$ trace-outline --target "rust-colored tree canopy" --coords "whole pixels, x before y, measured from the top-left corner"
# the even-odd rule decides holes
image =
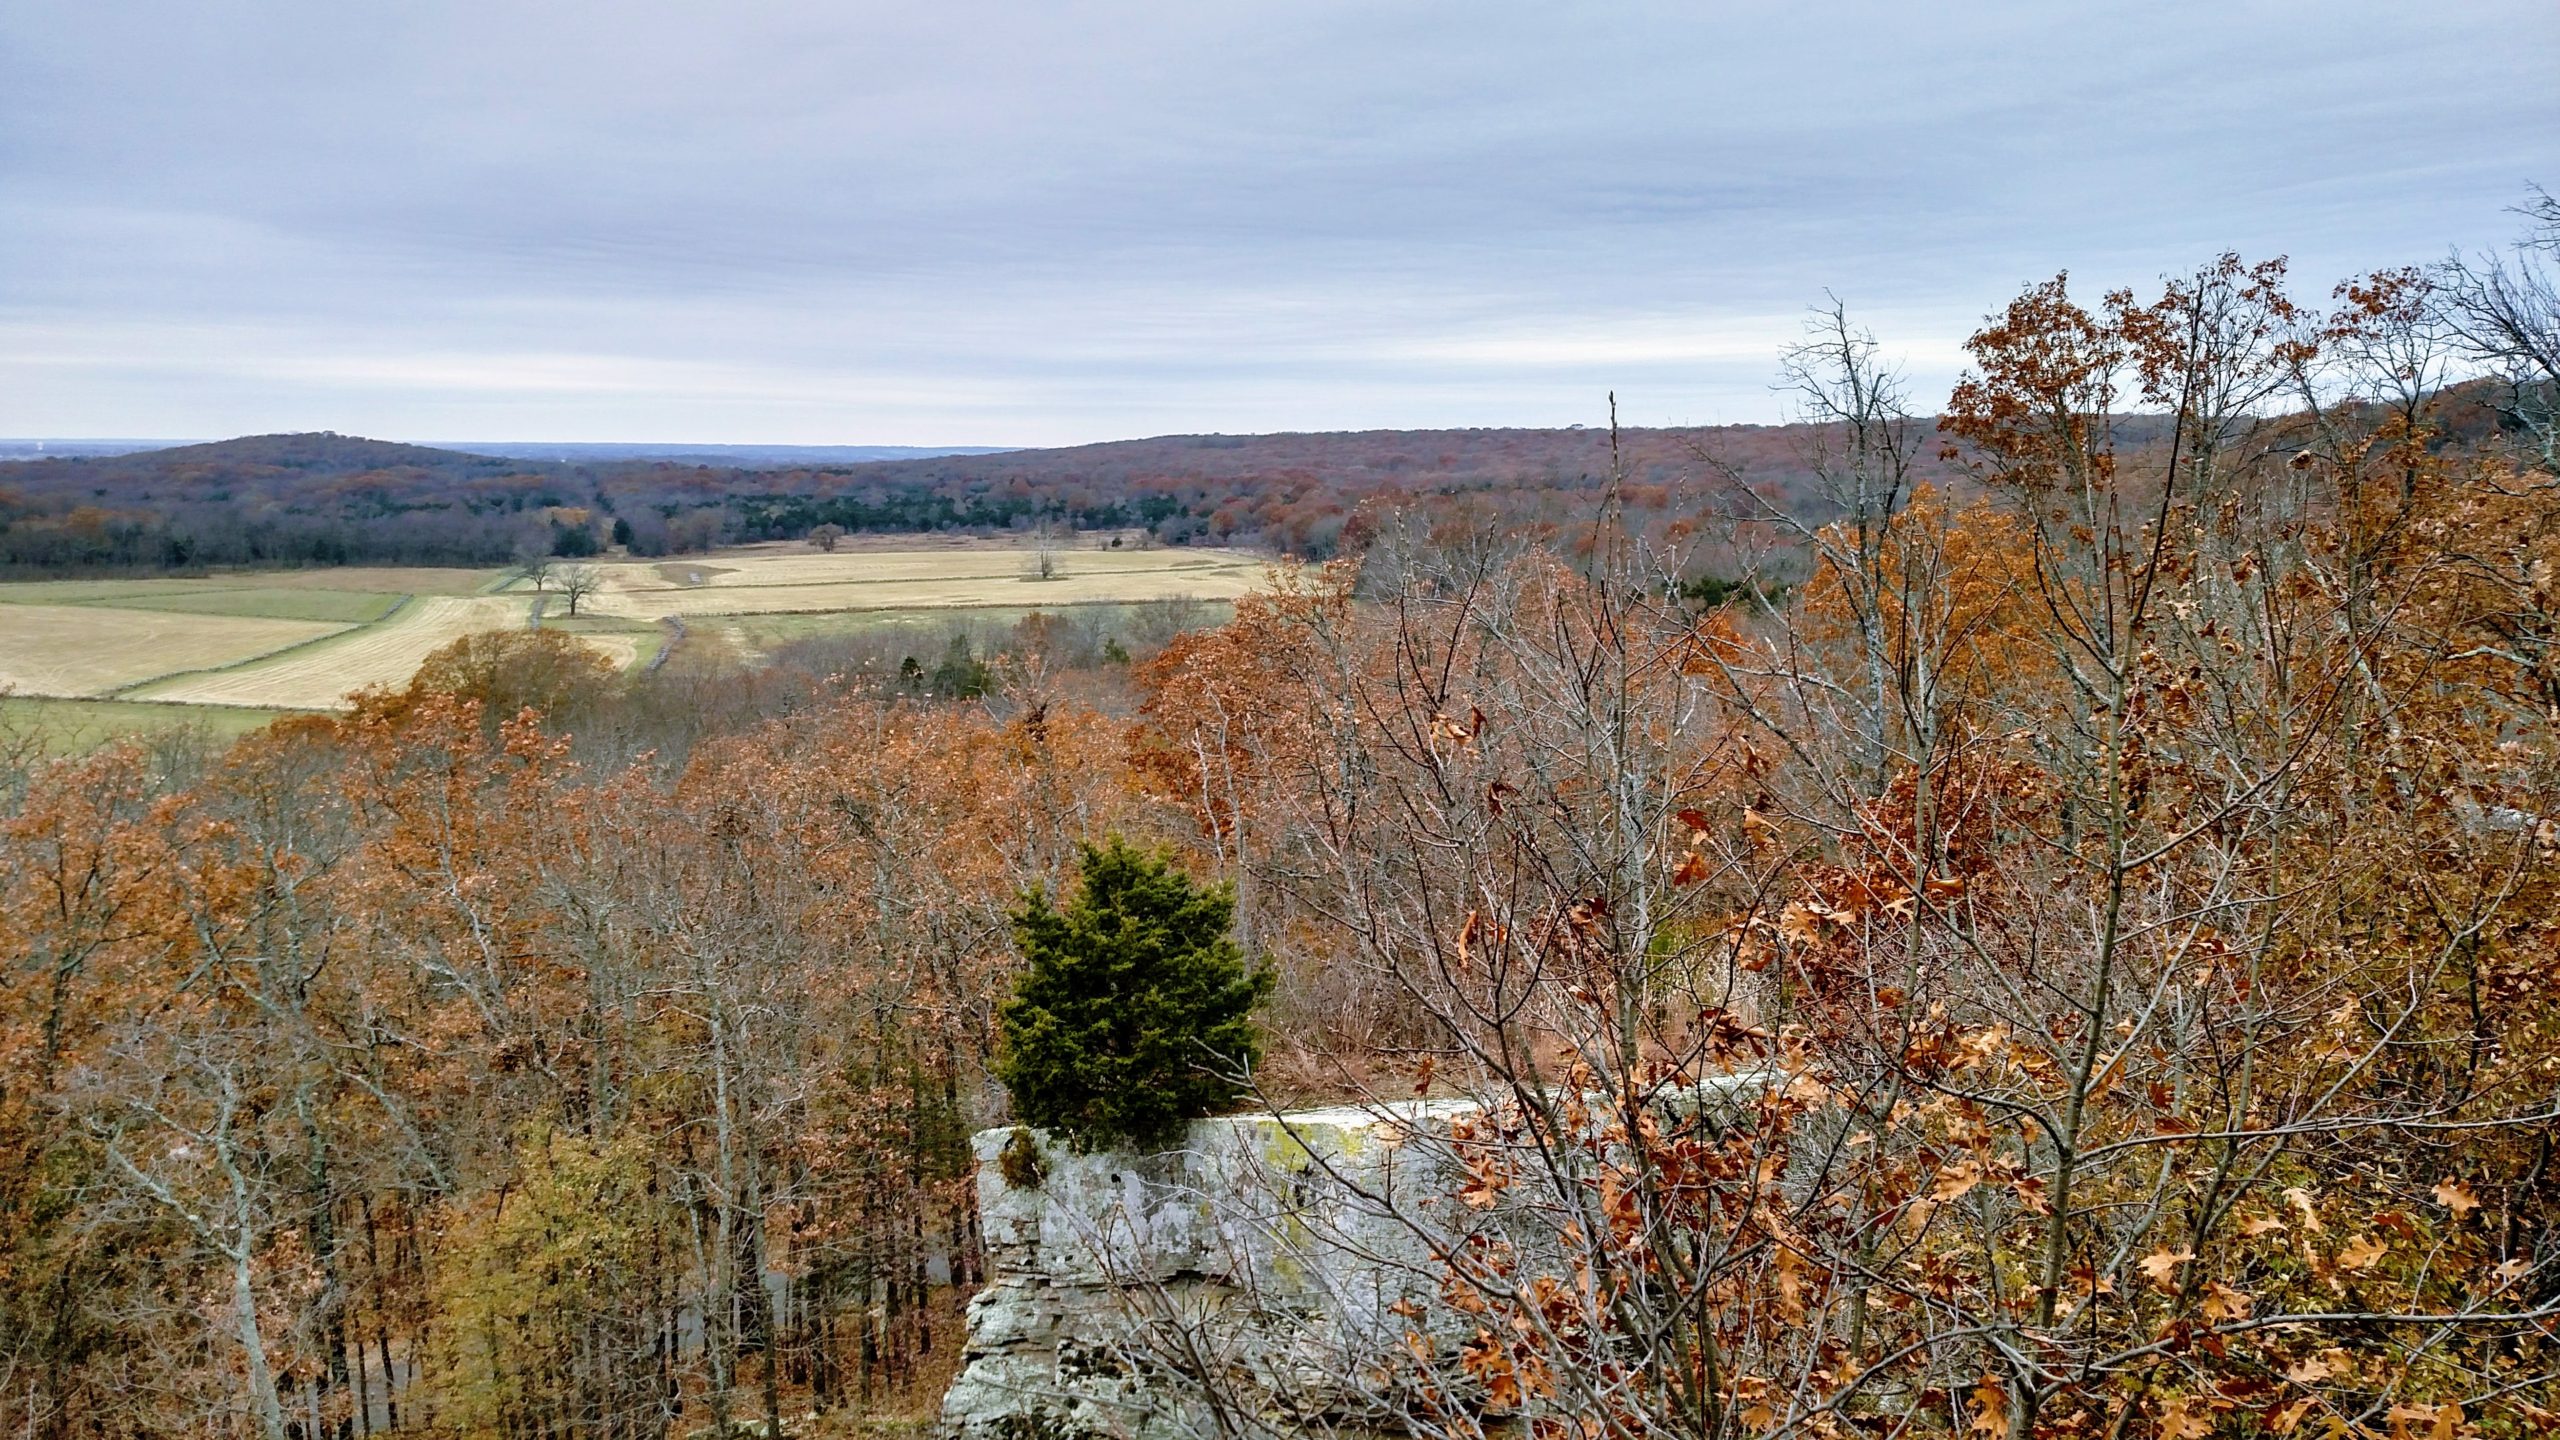
[[[2056,276],[1988,318],[1937,432],[1909,416],[1872,343],[1834,311],[1785,362],[1809,418],[1785,496],[1705,435],[1660,496],[1601,483],[1536,527],[1497,505],[1379,502],[1328,564],[1284,567],[1216,629],[1034,615],[998,641],[778,667],[714,653],[619,678],[549,634],[473,637],[344,716],[291,719],[219,753],[174,743],[8,761],[0,824],[0,1422],[27,1437],[825,1435],[930,1408],[980,1265],[967,1136],[1010,1119],[991,1069],[1026,897],[1067,898],[1083,847],[1122,837],[1233,893],[1233,944],[1274,981],[1253,1105],[1467,1095],[1486,1107],[1442,1143],[1452,1203],[1409,1219],[1433,1238],[1432,1303],[1468,1318],[1454,1345],[1414,1332],[1344,1367],[1404,1432],[1427,1436],[2528,1437],[2560,1419],[2560,484],[2545,430],[2560,378],[2491,345],[2479,275],[2391,270],[2303,300],[2280,264],[2221,256],[2159,291],[2081,300]],[[1737,1114],[1681,1105],[1703,1079],[1761,1075]],[[1159,1381],[1216,1398],[1234,1377],[1166,1356]],[[1238,1404],[1233,1434],[1299,1433]]]

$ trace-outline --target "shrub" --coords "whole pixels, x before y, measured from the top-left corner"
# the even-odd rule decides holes
[[[1028,1127],[1017,1125],[999,1156],[998,1164],[999,1172],[1010,1188],[1017,1189],[1038,1188],[1045,1180],[1046,1168],[1036,1139]]]
[[[1231,891],[1198,886],[1163,858],[1130,848],[1115,837],[1106,847],[1081,847],[1079,892],[1062,911],[1037,892],[1026,893],[1012,917],[1028,966],[1001,1011],[1002,1037],[997,1069],[1020,1120],[1060,1132],[1080,1151],[1121,1143],[1155,1147],[1176,1138],[1187,1121],[1232,1105],[1261,1050],[1252,1012],[1272,987],[1271,974],[1248,969],[1229,933],[1234,905]]]

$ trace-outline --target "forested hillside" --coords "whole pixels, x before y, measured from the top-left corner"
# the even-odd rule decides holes
[[[1798,518],[1828,518],[1816,470],[1837,422],[1672,429],[1463,430],[1166,437],[1083,446],[809,467],[508,459],[324,434],[263,436],[126,455],[0,464],[0,574],[28,578],[96,573],[180,573],[212,567],[366,564],[494,565],[536,554],[585,555],[619,544],[642,556],[694,552],[729,543],[801,538],[822,524],[857,533],[1004,532],[1045,524],[1097,530],[1143,529],[1161,543],[1236,544],[1321,560],[1358,547],[1377,513],[1412,504],[1551,529],[1571,526],[1606,488],[1624,521],[1649,533],[1695,529],[1702,517],[1756,518],[1766,500]],[[2496,426],[2485,389],[2442,414],[2445,441],[2475,441]],[[2115,443],[2139,450],[2167,435],[2164,417],[2137,411],[2111,419]],[[1913,456],[1914,479],[1962,485],[1963,470],[1931,443]]]
[[[2033,284],[1982,326],[1941,420],[1917,420],[1852,327],[1790,360],[1826,424],[1791,489],[1657,518],[1632,498],[1678,437],[1650,437],[1620,478],[1593,435],[1356,443],[1455,475],[1535,463],[1583,508],[1564,544],[1493,506],[1381,505],[1334,562],[1289,572],[1220,629],[1095,650],[1038,616],[958,688],[887,650],[801,670],[731,666],[705,650],[621,679],[552,631],[481,635],[346,716],[294,718],[224,751],[129,746],[7,769],[0,872],[0,1416],[28,1437],[836,1435],[929,1407],[979,1262],[966,1136],[1011,1118],[990,1074],[1024,893],[1063,894],[1081,843],[1124,835],[1233,890],[1235,945],[1274,975],[1254,1104],[1471,1095],[1489,1107],[1441,1152],[1456,1202],[1402,1216],[1435,1242],[1419,1286],[1476,1324],[1443,1347],[1372,1307],[1377,1345],[1339,1378],[1410,1435],[2109,1437],[2550,1435],[2560,1411],[2560,373],[2482,318],[2560,335],[2560,312],[2410,270],[2298,300],[2281,266],[2222,258],[2137,299]],[[1683,587],[1696,553],[1750,524],[1792,547],[1795,583]],[[1231,1370],[1169,1342],[1145,1382],[1187,1388],[1248,1436],[1306,1432],[1233,1396]],[[922,488],[1034,483],[1010,456],[895,471]],[[1733,1117],[1681,1106],[1702,1079],[1751,1068],[1767,1081]],[[1195,448],[1157,441],[1132,477]]]
[[[648,462],[566,463],[505,459],[328,435],[265,436],[114,457],[32,461],[0,466],[0,573],[27,576],[253,565],[498,564],[528,553],[583,554],[617,543],[644,555],[701,550],[725,542],[799,538],[823,523],[856,532],[1003,531],[1045,522],[1088,529],[1144,528],[1164,543],[1246,544],[1321,559],[1357,543],[1362,511],[1413,501],[1458,505],[1525,523],[1553,523],[1580,513],[1614,475],[1618,502],[1643,523],[1665,524],[1729,502],[1728,465],[1792,506],[1804,500],[1818,426],[1623,431],[1615,457],[1607,430],[1483,430],[1161,438],[1078,447],[809,468],[742,468]],[[1917,461],[1923,473],[1939,473],[1934,454]]]
[[[592,482],[562,467],[321,433],[261,436],[114,456],[24,461],[0,465],[0,572],[26,578],[99,572],[166,573],[224,566],[290,567],[345,564],[486,565],[563,546],[576,552],[593,529],[585,512],[559,510],[592,498]]]

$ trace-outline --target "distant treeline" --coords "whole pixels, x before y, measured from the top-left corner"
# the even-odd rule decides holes
[[[1666,532],[1778,510],[1820,519],[1822,426],[1785,425],[1610,432],[1591,429],[1400,431],[1252,436],[1176,436],[1087,446],[776,470],[638,461],[574,464],[478,455],[326,434],[264,436],[125,455],[0,463],[0,575],[27,577],[367,564],[485,566],[546,554],[576,556],[617,548],[642,557],[697,552],[730,543],[801,539],[823,525],[854,533],[1010,532],[1042,526],[1143,532],[1156,543],[1246,545],[1322,560],[1356,547],[1381,510],[1416,505],[1492,529],[1573,535],[1605,500],[1634,529]],[[1920,447],[1911,479],[1948,481],[1956,472],[1933,444]],[[2161,426],[2155,416],[2118,419],[2126,443],[2140,444]],[[2483,409],[2454,434],[2491,421]]]
[[[1614,472],[1608,434],[1584,429],[1165,437],[1082,447],[775,470],[637,461],[576,464],[510,459],[322,434],[265,436],[109,457],[43,459],[0,466],[0,575],[33,576],[364,564],[491,565],[542,553],[577,556],[615,546],[643,556],[699,551],[730,542],[800,539],[822,525],[850,532],[1006,532],[1041,526],[1142,531],[1159,544],[1248,544],[1319,559],[1340,552],[1379,505],[1446,502],[1515,525],[1587,511]],[[1731,427],[1714,431],[1632,431],[1620,438],[1618,503],[1639,520],[1694,516],[1713,500],[1697,461],[1708,448],[1776,492],[1792,492],[1804,475],[1808,427]]]

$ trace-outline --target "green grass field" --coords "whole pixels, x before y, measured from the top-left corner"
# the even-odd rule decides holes
[[[292,711],[238,707],[215,707],[117,700],[64,699],[0,696],[0,737],[30,737],[44,754],[59,756],[84,753],[121,738],[154,736],[192,729],[221,742],[258,730]]]

